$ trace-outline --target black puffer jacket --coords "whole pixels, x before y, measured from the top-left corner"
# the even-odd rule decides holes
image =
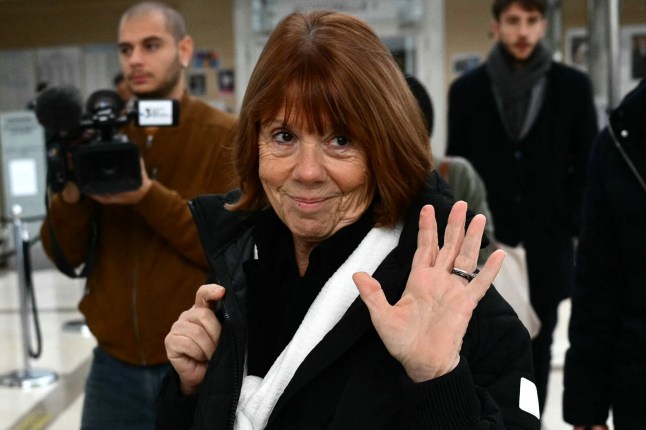
[[[610,116],[610,124],[599,136],[594,144],[589,163],[583,217],[584,221],[577,257],[575,286],[572,296],[572,310],[569,329],[570,345],[566,358],[563,410],[565,420],[571,424],[588,425],[605,423],[612,407],[615,429],[640,429],[646,427],[646,409],[644,403],[646,388],[646,80],[642,82]]]
[[[539,419],[518,407],[522,378],[533,381],[532,357],[529,335],[510,307],[492,287],[475,310],[463,342],[461,362],[455,370],[442,377],[420,384],[412,383],[399,363],[388,354],[372,325],[366,306],[358,297],[340,321],[304,360],[274,408],[266,429],[476,429],[539,429]],[[223,324],[221,339],[198,394],[186,397],[179,395],[177,374],[172,372],[161,396],[158,429],[222,429],[233,428],[237,400],[240,390],[246,344],[245,281],[240,264],[252,256],[253,245],[249,228],[254,222],[254,216],[244,218],[221,208],[227,197],[210,196],[193,200],[193,210],[208,258],[218,276],[213,280],[228,288],[217,313]],[[416,246],[419,212],[423,204],[434,204],[441,238],[453,201],[437,174],[432,174],[422,195],[409,212],[398,244],[374,273],[390,301],[396,300],[404,289]]]

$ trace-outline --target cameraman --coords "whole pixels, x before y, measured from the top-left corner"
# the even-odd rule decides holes
[[[189,96],[186,90],[186,69],[193,54],[193,40],[186,32],[183,17],[176,11],[161,3],[145,2],[131,7],[121,17],[118,38],[122,71],[134,96],[139,99],[173,98],[180,101],[180,121],[177,127],[146,129],[129,125],[124,129],[130,140],[139,146],[142,159],[142,184],[137,190],[107,195],[82,195],[74,183],[68,182],[63,191],[52,198],[48,218],[43,224],[40,234],[48,254],[53,260],[54,246],[49,230],[50,224],[62,252],[72,265],[81,266],[89,253],[96,253],[95,263],[87,278],[86,291],[79,307],[98,343],[86,385],[82,419],[82,429],[155,428],[155,402],[160,382],[169,367],[164,347],[164,338],[181,312],[192,304],[196,288],[204,282],[207,272],[207,264],[186,202],[199,194],[224,192],[235,186],[232,166],[229,162],[228,144],[236,118]],[[96,245],[89,247],[92,225],[96,225]]]

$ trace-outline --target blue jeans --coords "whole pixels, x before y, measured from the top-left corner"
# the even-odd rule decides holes
[[[156,403],[162,380],[170,368],[171,364],[164,364],[152,366],[137,366],[125,363],[110,356],[98,346],[94,350],[94,357],[86,383],[81,426],[81,430],[114,430],[118,429],[139,430],[154,430],[156,422]]]

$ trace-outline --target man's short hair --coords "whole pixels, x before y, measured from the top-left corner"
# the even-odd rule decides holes
[[[120,25],[125,21],[136,16],[147,15],[151,13],[161,13],[165,21],[165,27],[177,42],[180,42],[187,34],[186,26],[184,18],[178,11],[163,3],[155,1],[145,1],[136,4],[124,12],[121,18]]]
[[[514,3],[518,3],[521,8],[528,11],[538,10],[544,17],[548,6],[547,0],[494,0],[492,7],[492,14],[496,21],[498,21],[502,12],[507,9],[510,5]]]

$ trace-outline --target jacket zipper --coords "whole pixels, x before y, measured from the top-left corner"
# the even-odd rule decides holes
[[[134,266],[132,276],[132,285],[131,308],[133,323],[133,330],[136,341],[136,345],[139,355],[141,365],[147,366],[146,354],[143,347],[142,336],[138,320],[137,305],[138,279],[139,274],[138,273],[139,263],[138,256],[140,239],[139,236],[140,230],[137,222],[137,218],[133,215],[131,224],[135,227],[132,234],[135,253],[133,256]],[[152,146],[154,135],[147,135],[145,146],[146,150],[150,149]]]
[[[635,176],[641,187],[646,191],[646,183],[635,166],[630,158],[626,153],[620,143],[611,124],[608,126],[608,130],[615,145],[620,153],[622,157],[628,165],[629,168]]]
[[[239,375],[238,370],[238,349],[231,318],[227,310],[226,306],[223,301],[222,308],[225,321],[231,328],[229,333],[230,341],[232,342],[234,358],[233,373],[234,380],[233,389],[233,396],[229,418],[229,429],[233,430],[235,426],[237,404],[239,399],[240,391],[238,384]]]
[[[240,374],[239,372],[238,347],[236,340],[234,326],[229,312],[223,298],[221,304],[224,321],[230,328],[229,333],[229,337],[233,347],[233,374],[234,378],[232,403],[230,408],[229,423],[228,429],[233,430],[235,426],[236,411],[241,389],[239,382]],[[191,213],[195,221],[196,228],[203,248],[207,251],[208,247],[205,241],[204,230],[202,224],[202,218],[200,217],[194,201],[190,200],[188,204]],[[207,258],[212,271],[216,274],[216,280],[221,283],[214,267],[207,254]]]
[[[142,343],[141,334],[138,322],[137,303],[137,294],[138,288],[137,284],[138,278],[138,260],[137,255],[139,250],[138,247],[139,241],[138,234],[139,230],[134,219],[133,220],[134,231],[132,235],[134,244],[133,249],[135,250],[135,254],[133,257],[134,264],[132,276],[132,285],[131,308],[133,323],[133,330],[136,341],[136,345],[139,355],[141,365],[147,365],[145,354],[142,347]]]

